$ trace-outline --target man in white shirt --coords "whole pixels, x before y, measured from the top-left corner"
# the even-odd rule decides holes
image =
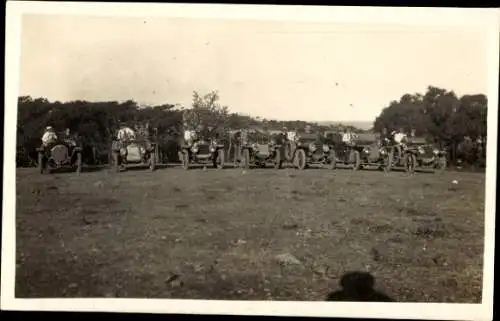
[[[52,126],[47,126],[42,137],[42,144],[45,146],[57,140],[57,136]]]
[[[354,141],[355,136],[353,132],[347,131],[342,134],[342,142],[346,143],[348,145],[352,145]]]
[[[186,129],[184,132],[184,139],[186,143],[186,144],[191,145],[194,141],[196,137],[196,132],[193,130]]]
[[[288,131],[287,134],[287,139],[290,141],[295,141],[297,138],[297,132],[295,131]]]
[[[117,137],[119,141],[130,140],[134,140],[135,138],[135,131],[130,128],[126,126],[122,126],[119,130],[117,134]]]
[[[395,132],[393,138],[394,136],[394,141],[398,144],[404,143],[406,141],[407,135],[405,134],[401,131],[397,132]]]

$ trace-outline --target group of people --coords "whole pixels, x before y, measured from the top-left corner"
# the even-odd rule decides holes
[[[407,139],[407,134],[405,134],[403,130],[395,131],[388,133],[387,129],[384,129],[381,138],[394,142],[398,144],[404,143]],[[183,137],[186,143],[192,143],[197,140],[199,130],[191,129],[185,123],[184,137]],[[354,144],[355,140],[359,136],[352,131],[348,130],[340,133],[342,138],[342,142],[350,145]],[[297,131],[288,131],[285,127],[283,130],[286,134],[287,140],[292,141],[297,141],[300,137]],[[305,134],[311,134],[311,126],[307,125],[305,128]]]
[[[408,136],[408,135],[404,133],[403,128],[398,131],[395,130],[389,133],[388,132],[386,128],[384,128],[382,132],[382,134],[381,139],[386,141],[393,142],[397,144],[402,144],[406,142],[407,142]],[[411,135],[414,136],[414,130]]]
[[[47,126],[45,129],[41,139],[42,141],[42,145],[46,147],[47,146],[58,141],[59,138],[54,129],[52,126]],[[71,133],[69,128],[66,128],[63,135],[63,140],[67,142],[67,143],[71,145],[75,145],[76,144],[73,138],[71,137]]]
[[[117,132],[116,137],[118,141],[134,140],[137,136],[137,130],[139,133],[141,128],[137,128],[134,130],[124,124],[122,124]],[[43,146],[48,146],[58,141],[59,137],[55,130],[53,126],[47,126],[44,131],[41,139]],[[62,135],[62,140],[66,141],[70,144],[75,144],[74,138],[72,137],[70,129],[66,127],[66,129]],[[145,130],[148,130],[147,126]]]
[[[132,140],[136,139],[139,128],[133,129],[123,124],[122,124],[116,135],[117,140],[120,141]],[[383,140],[395,142],[397,144],[405,143],[407,136],[402,130],[389,132],[384,128],[381,138]],[[191,145],[195,143],[198,138],[200,129],[198,128],[194,129],[189,127],[185,121],[184,126],[185,129],[183,137],[185,142]],[[42,143],[45,147],[58,140],[58,136],[52,126],[47,126],[42,137]],[[341,133],[343,142],[347,144],[353,144],[357,136],[357,135],[349,130]],[[289,131],[284,127],[284,131],[288,140],[295,141],[299,138],[297,131]],[[64,135],[64,138],[71,142],[75,142],[71,138],[70,128],[66,128]],[[311,126],[305,126],[305,134],[311,134]],[[149,128],[146,126],[145,131]]]

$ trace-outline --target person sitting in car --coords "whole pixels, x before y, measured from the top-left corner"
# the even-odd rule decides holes
[[[133,130],[129,127],[124,124],[122,124],[119,129],[117,134],[117,138],[119,141],[134,140],[135,138],[135,131]]]
[[[393,139],[396,144],[402,144],[406,142],[407,140],[407,136],[404,132],[403,129],[398,130],[400,131],[393,131],[392,133]]]
[[[45,147],[54,142],[58,139],[57,135],[54,130],[52,126],[47,126],[45,129],[44,134],[43,134],[41,139],[42,141],[42,145]]]
[[[342,142],[350,146],[354,145],[355,141],[355,139],[356,135],[352,132],[349,130],[348,130],[342,134]]]
[[[184,129],[185,127],[184,134],[184,140],[187,145],[193,145],[193,144],[197,138],[197,134],[195,130],[190,129],[186,122],[185,124],[184,122]]]
[[[66,128],[65,132],[64,133],[64,140],[68,145],[72,146],[76,146],[76,143],[74,137],[71,136],[71,133],[69,128]]]
[[[298,138],[299,138],[296,130],[291,130],[293,131],[288,131],[287,134],[287,138],[288,140],[293,142],[298,140]]]

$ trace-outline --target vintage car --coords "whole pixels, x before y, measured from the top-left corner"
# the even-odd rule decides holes
[[[391,170],[393,163],[393,150],[388,144],[381,141],[377,134],[363,133],[355,134],[355,138],[352,145],[342,142],[340,134],[331,133],[334,138],[331,139],[335,141],[333,153],[335,153],[335,161],[330,165],[333,170],[339,162],[343,165],[351,166],[354,171],[369,166],[374,166],[387,172]]]
[[[446,170],[447,164],[446,151],[438,149],[434,145],[429,143],[423,137],[409,137],[404,148],[406,152],[403,158],[402,163],[406,172],[413,174],[418,168],[423,169],[432,169],[439,172]]]
[[[80,174],[82,170],[82,149],[74,139],[68,139],[59,139],[43,147],[43,145],[36,149],[38,154],[38,166],[40,173],[51,173],[52,169],[65,168],[74,168],[77,174]]]
[[[391,136],[384,138],[383,142],[384,146],[386,146],[391,149],[392,153],[392,167],[402,167],[406,170],[412,166],[413,157],[414,153],[412,152],[412,148],[409,148],[408,141],[409,137],[406,137],[402,142],[398,143],[394,140],[394,136]]]
[[[247,169],[252,166],[265,167],[268,163],[272,163],[276,169],[282,168],[284,160],[282,148],[283,144],[283,133],[273,133],[261,130],[253,129],[243,129],[245,130],[231,131],[231,146],[233,146],[235,165],[237,167],[242,167]]]
[[[329,131],[325,132],[325,136],[330,143],[331,146],[330,157],[331,160],[329,164],[330,169],[336,169],[339,164],[350,167],[354,170],[360,169],[361,163],[361,152],[360,152],[363,148],[362,146],[358,146],[354,143],[352,144],[348,144],[342,141],[342,134],[338,132]]]
[[[392,147],[387,141],[381,139],[379,135],[367,133],[357,134],[356,141],[356,147],[360,153],[361,159],[360,166],[361,168],[370,166],[374,166],[386,172],[390,171],[394,164],[394,151]]]
[[[190,164],[213,164],[214,169],[215,168],[223,169],[225,165],[225,157],[224,144],[220,143],[213,137],[208,139],[201,137],[190,142],[182,141],[179,153],[179,159],[181,160],[182,166],[186,170],[190,168]]]
[[[298,133],[294,131],[289,131],[286,136],[285,149],[285,158],[288,162],[292,162],[294,166],[301,170],[313,164],[316,165],[320,165],[331,164],[332,158],[332,144],[324,137],[316,133]]]
[[[117,172],[126,169],[130,166],[148,166],[150,171],[155,171],[157,165],[158,145],[156,141],[156,136],[146,135],[138,135],[134,138],[116,139],[113,140],[111,148],[112,164]]]

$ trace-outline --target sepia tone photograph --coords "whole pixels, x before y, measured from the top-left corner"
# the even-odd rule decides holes
[[[14,295],[16,299],[74,298],[173,299],[207,300],[481,304],[483,300],[486,224],[486,165],[496,167],[489,154],[496,153],[496,128],[491,132],[491,64],[491,36],[481,28],[468,25],[419,25],[386,23],[180,17],[49,14],[26,13],[19,19],[17,105],[8,107],[16,119],[16,131],[7,134],[7,117],[5,137],[15,137],[15,168],[3,168],[13,176],[10,188],[14,189],[15,261]]]

